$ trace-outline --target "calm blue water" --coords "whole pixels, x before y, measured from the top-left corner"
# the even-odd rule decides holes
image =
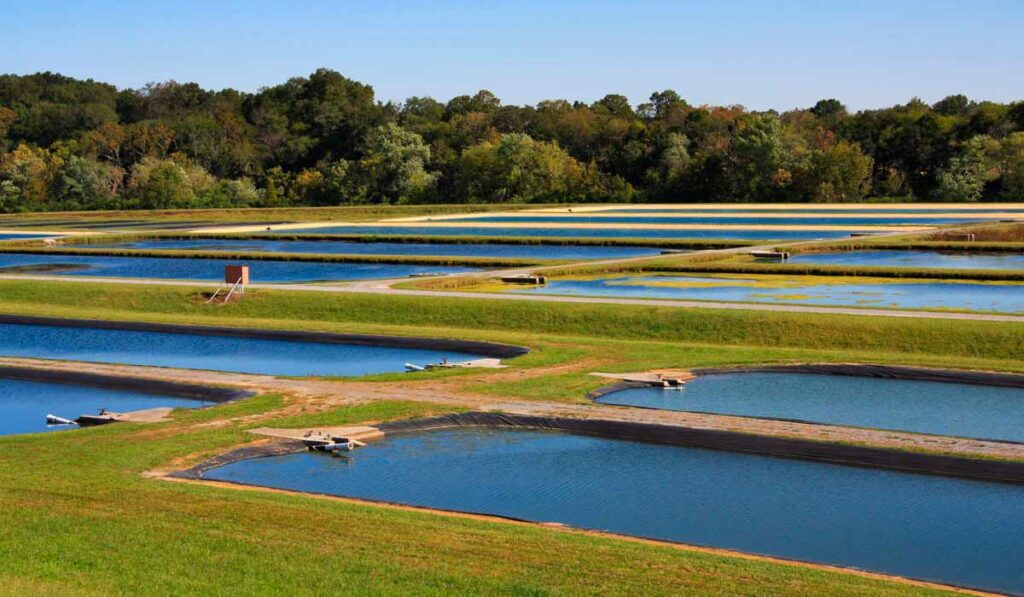
[[[830,253],[796,254],[788,262],[796,264],[845,265],[854,266],[881,266],[927,268],[972,269],[995,270],[1024,270],[1024,254],[1002,253],[974,253],[927,251],[881,250]]]
[[[676,204],[665,208],[660,207],[655,210],[645,210],[634,207],[619,207],[601,210],[604,213],[643,213],[653,211],[665,212],[678,211],[709,213],[734,213],[739,212],[762,213],[819,213],[824,215],[831,213],[882,214],[883,215],[896,213],[915,214],[930,214],[939,213],[962,214],[969,216],[988,213],[1024,214],[1024,208],[1004,208],[997,205],[989,206],[984,209],[917,207],[901,206],[897,209],[888,209],[876,207],[863,207],[855,205],[837,206],[826,210],[819,207],[801,207],[758,209],[754,210],[743,204],[733,204],[729,207],[703,207],[684,204]]]
[[[602,403],[662,409],[801,420],[815,422],[956,436],[1024,442],[1024,389],[963,384],[832,375],[791,373],[757,373],[704,374],[687,383],[681,391],[651,387],[627,389],[604,395],[597,400]]]
[[[72,420],[83,414],[97,414],[102,407],[112,412],[127,412],[160,407],[191,408],[213,404],[209,402],[128,390],[118,390],[76,385],[17,380],[0,378],[0,408],[3,414],[0,418],[0,435],[27,433],[76,428],[72,426],[47,427],[45,419],[46,415],[51,414]]]
[[[454,361],[470,360],[479,356],[460,352],[278,340],[272,340],[155,332],[10,324],[0,324],[0,355],[38,358],[214,370],[288,376],[330,375],[347,376],[403,371],[405,362],[421,364],[437,362],[446,357]]]
[[[155,239],[126,243],[88,245],[94,247],[171,250],[178,249],[216,251],[378,255],[419,255],[543,259],[591,259],[624,258],[659,254],[661,249],[642,247],[551,245],[411,243],[322,241],[231,239]]]
[[[953,309],[1013,313],[1024,311],[1024,284],[943,281],[914,283],[843,283],[841,277],[834,283],[799,283],[799,277],[790,278],[796,283],[786,288],[757,287],[754,280],[739,278],[718,278],[693,276],[647,275],[585,280],[559,279],[549,280],[547,286],[509,289],[508,292],[578,296],[605,296],[635,298],[775,303],[919,309]],[[717,285],[701,287],[675,287],[658,284],[675,283],[712,283]]]
[[[27,233],[0,233],[0,241],[13,240],[26,240],[49,237],[53,237],[53,235],[46,235]]]
[[[797,240],[808,239],[840,238],[850,236],[852,231],[761,230],[678,230],[577,228],[565,229],[540,227],[532,228],[496,228],[467,226],[463,227],[409,226],[338,226],[304,229],[300,232],[310,234],[417,235],[450,236],[515,237],[588,238],[647,238],[702,239]],[[869,227],[859,232],[871,232]]]
[[[242,461],[205,473],[207,478],[273,487],[513,517],[733,549],[1009,591],[1024,592],[1024,491],[1020,486],[984,483],[718,451],[621,441],[551,432],[465,429],[387,438],[354,452],[351,460],[307,453]]]
[[[237,260],[76,255],[54,255],[2,253],[0,257],[0,273],[34,273],[52,275],[198,280],[224,280],[224,266],[241,263]],[[250,266],[250,278],[252,283],[288,283],[406,277],[415,274],[469,272],[476,268],[452,266],[435,266],[370,263],[330,263],[251,260],[245,263]],[[29,268],[38,267],[37,271],[4,272],[9,267]],[[66,269],[49,269],[50,266],[65,266]]]
[[[649,216],[633,211],[631,215],[605,217],[589,215],[548,215],[492,216],[484,215],[457,219],[468,223],[481,222],[526,222],[549,223],[610,223],[659,224],[704,224],[761,226],[766,225],[788,225],[805,226],[828,225],[851,226],[933,225],[972,222],[978,219],[965,216],[957,218],[907,217],[877,215],[860,217],[833,217],[827,216],[794,218],[781,214],[766,214],[759,217],[709,216]]]

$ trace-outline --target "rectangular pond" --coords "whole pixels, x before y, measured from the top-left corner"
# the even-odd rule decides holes
[[[43,238],[54,237],[54,235],[48,235],[32,233],[0,233],[0,241],[23,240],[29,240]]]
[[[660,249],[647,247],[615,246],[597,246],[562,244],[451,243],[359,242],[335,240],[312,241],[308,240],[211,239],[151,239],[120,243],[89,244],[84,246],[91,247],[160,250],[223,251],[242,252],[299,253],[365,255],[399,255],[541,259],[603,259],[636,257],[660,254]]]
[[[892,472],[737,453],[632,442],[544,431],[457,429],[387,437],[344,458],[308,453],[244,460],[205,472],[204,477],[216,480],[518,518],[731,549],[1005,591],[1024,592],[1024,491],[1018,486]]]
[[[445,358],[454,361],[475,360],[479,355],[451,350],[433,350],[414,348],[352,344],[147,331],[0,323],[0,355],[5,356],[212,370],[286,376],[350,376],[403,371],[405,363],[424,364],[438,362]]]
[[[738,372],[700,375],[685,384],[681,390],[650,387],[628,388],[603,395],[596,400],[600,403],[658,409],[797,420],[821,423],[1007,441],[1024,442],[1024,388],[1016,388],[942,382],[785,372]]]
[[[0,274],[30,274],[161,279],[175,279],[205,281],[222,281],[225,265],[238,264],[238,260],[191,258],[128,257],[116,256],[0,253]],[[459,273],[476,270],[470,267],[373,263],[338,263],[295,261],[251,260],[246,262],[250,269],[250,278],[253,283],[299,283],[405,277],[415,275]]]
[[[1024,209],[1017,204],[1009,206],[1001,205],[980,205],[974,208],[966,207],[920,207],[903,204],[890,207],[869,206],[854,204],[841,205],[833,204],[826,208],[817,206],[763,207],[746,204],[732,204],[726,207],[701,205],[673,204],[652,206],[647,208],[629,207],[616,207],[605,209],[593,210],[599,213],[641,213],[653,211],[668,212],[672,211],[710,213],[730,213],[743,212],[770,213],[859,214],[934,214],[939,213],[962,214],[966,216],[991,218],[995,214],[1007,214],[1024,216]]]
[[[665,215],[648,215],[641,212],[621,213],[604,215],[596,214],[552,215],[538,214],[506,215],[502,216],[490,215],[468,216],[449,219],[445,221],[492,223],[508,223],[512,222],[541,223],[607,224],[618,223],[649,224],[655,225],[694,224],[769,226],[820,226],[824,225],[845,226],[895,226],[902,225],[925,226],[974,222],[985,218],[973,218],[969,215],[953,217],[933,217],[925,215],[916,215],[897,214],[891,215],[875,214],[871,215],[857,214],[844,215],[808,214],[801,217],[788,216],[784,213],[776,214],[757,214],[745,216],[731,215],[705,215],[687,216]]]
[[[1024,253],[997,253],[983,252],[973,253],[961,252],[906,250],[862,250],[828,253],[799,253],[792,256],[788,262],[794,264],[805,264],[847,266],[867,266],[890,267],[997,270],[1024,270]]]
[[[513,227],[447,226],[440,227],[408,225],[404,226],[332,226],[316,228],[304,228],[300,232],[308,234],[368,235],[445,236],[512,237],[563,238],[625,238],[656,239],[727,239],[750,240],[793,240],[845,238],[856,232],[871,232],[870,228],[838,231],[833,230],[747,229],[636,229],[593,228]]]
[[[74,426],[47,426],[45,416],[52,414],[72,420],[82,414],[97,414],[100,408],[120,413],[162,407],[181,408],[194,408],[214,403],[205,401],[140,391],[93,387],[84,385],[17,380],[0,377],[0,408],[3,414],[0,418],[0,435],[28,433],[74,428]]]
[[[716,276],[636,275],[591,279],[549,279],[546,286],[509,289],[508,292],[576,296],[599,296],[633,298],[772,303],[806,305],[915,309],[944,309],[1007,313],[1024,313],[1024,284],[995,282],[928,281],[896,281],[885,279],[862,278],[855,282],[843,277],[808,277],[720,275]]]

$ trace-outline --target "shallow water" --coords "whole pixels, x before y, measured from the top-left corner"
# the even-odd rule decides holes
[[[471,226],[445,227],[411,226],[337,226],[302,229],[301,233],[318,234],[406,235],[507,237],[593,238],[643,238],[785,240],[819,239],[849,237],[852,231],[780,230],[716,230],[712,229],[688,230],[573,228],[568,229],[539,227],[523,228],[477,227]],[[871,232],[869,227],[860,232]]]
[[[543,259],[590,259],[623,258],[658,254],[661,249],[642,247],[555,245],[480,244],[419,243],[321,241],[235,239],[155,239],[127,243],[105,244],[93,244],[88,246],[140,249],[178,249],[214,251],[378,255],[419,255]]]
[[[919,309],[952,309],[1012,313],[1024,312],[1024,284],[942,281],[914,283],[889,282],[867,283],[843,283],[841,277],[834,283],[799,283],[799,277],[790,278],[794,283],[784,288],[760,287],[754,280],[741,278],[719,278],[692,276],[646,275],[583,280],[561,279],[549,280],[547,286],[512,289],[508,292],[579,296],[603,296],[637,298],[802,304],[811,305]],[[672,284],[712,284],[708,286],[672,286]]]
[[[471,360],[479,356],[460,352],[281,340],[260,339],[173,333],[11,324],[0,324],[0,355],[38,358],[214,370],[288,376],[326,375],[349,376],[403,371],[406,362],[422,365],[437,362],[444,358],[454,361]]]
[[[54,235],[47,235],[27,233],[22,234],[20,233],[0,233],[0,241],[13,240],[27,240],[50,237]]]
[[[224,279],[225,265],[240,264],[238,260],[182,258],[130,257],[81,255],[54,255],[2,253],[0,257],[0,274],[6,273],[158,279],[174,279],[219,281]],[[289,283],[407,277],[416,274],[469,272],[476,268],[452,266],[412,265],[377,263],[332,263],[264,260],[245,261],[250,269],[250,280],[254,283]]]
[[[718,451],[630,442],[552,432],[464,429],[392,436],[354,452],[351,459],[306,453],[241,461],[206,473],[207,478],[273,487],[520,518],[759,553],[1003,590],[1024,591],[1024,490],[1019,487]]]
[[[600,213],[643,213],[652,211],[665,212],[678,211],[708,213],[734,213],[738,212],[761,213],[813,213],[826,215],[834,213],[867,214],[932,214],[939,213],[962,214],[969,216],[997,213],[1004,214],[1024,214],[1024,208],[1012,207],[1008,208],[997,205],[987,206],[982,209],[975,209],[951,207],[938,208],[903,206],[897,208],[867,207],[856,205],[834,205],[827,209],[815,206],[754,209],[746,204],[737,203],[724,207],[707,207],[684,204],[676,204],[665,206],[659,206],[655,209],[638,209],[634,207],[617,207],[610,209],[603,209]]]
[[[928,251],[879,250],[829,253],[819,253],[797,254],[790,258],[789,263],[854,266],[872,266],[996,270],[1024,270],[1024,254],[1004,253],[975,253]]]
[[[794,419],[822,423],[987,439],[1024,442],[1024,389],[964,384],[801,373],[752,373],[702,374],[679,390],[648,387],[627,389],[607,394],[597,400],[602,403],[680,411],[704,412],[755,417]]]
[[[119,390],[78,385],[8,379],[0,377],[0,406],[3,414],[0,418],[0,435],[41,432],[77,428],[73,426],[47,426],[45,419],[49,413],[71,420],[83,414],[97,414],[102,407],[111,412],[126,412],[161,407],[184,408],[195,408],[213,403],[131,390]]]
[[[783,213],[758,215],[758,217],[740,217],[724,215],[678,216],[652,216],[639,212],[630,212],[611,216],[597,216],[588,214],[568,215],[529,215],[505,216],[484,215],[461,218],[452,221],[500,223],[505,222],[569,223],[603,223],[666,224],[748,225],[753,226],[776,225],[809,226],[827,225],[850,226],[884,226],[907,225],[924,226],[973,222],[978,220],[967,215],[953,218],[939,218],[923,216],[909,216],[865,215],[861,217],[836,217],[823,214],[815,217],[788,217]]]

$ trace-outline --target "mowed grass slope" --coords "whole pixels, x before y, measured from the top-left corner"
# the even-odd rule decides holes
[[[64,317],[87,317],[246,325],[246,320],[263,320],[258,325],[310,329],[400,332],[405,325],[421,328],[418,333],[451,337],[500,338],[502,334],[549,335],[625,340],[664,341],[689,344],[893,352],[999,360],[1019,360],[1024,354],[1024,324],[1000,322],[739,310],[524,301],[273,290],[250,290],[242,301],[226,305],[206,305],[199,298],[199,288],[0,279],[0,313],[18,313]]]
[[[283,494],[166,481],[144,477],[145,471],[179,469],[253,439],[244,429],[261,425],[348,424],[432,415],[452,407],[395,400],[341,408],[307,415],[294,408],[301,400],[290,396],[262,396],[198,411],[178,411],[173,422],[150,426],[120,425],[29,436],[0,437],[0,594],[20,594],[59,590],[73,593],[237,593],[476,594],[831,594],[899,595],[936,593],[933,589],[819,569],[527,526]],[[701,365],[794,360],[837,360],[850,355],[868,360],[1001,368],[1020,366],[1021,326],[765,313],[569,305],[263,291],[250,292],[242,302],[224,306],[199,305],[188,288],[18,281],[1,281],[0,312],[44,315],[465,337],[526,344],[538,350],[513,362],[533,383],[492,384],[484,390],[541,399],[564,399],[596,381],[583,373],[545,372],[545,367],[587,360],[621,370],[646,366]],[[546,390],[530,396],[530,387]]]
[[[0,560],[0,593],[13,595],[57,591],[79,594],[335,594],[342,591],[358,594],[743,594],[766,593],[899,595],[939,593],[923,588],[821,570],[515,525],[289,495],[171,482],[143,477],[142,472],[189,454],[189,461],[247,439],[238,424],[227,423],[211,428],[190,424],[191,415],[181,414],[177,422],[148,427],[121,425],[50,434],[0,438]],[[438,408],[430,405],[393,402],[340,409],[327,418],[337,424],[433,414]],[[253,398],[253,409],[229,405],[211,409],[251,413],[274,405],[274,399]]]

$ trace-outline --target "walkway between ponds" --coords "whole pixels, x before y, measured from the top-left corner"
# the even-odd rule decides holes
[[[416,379],[416,374],[409,374],[408,381],[392,382],[341,381],[310,378],[289,378],[220,372],[0,357],[0,364],[109,375],[235,387],[260,393],[275,393],[300,398],[270,412],[195,424],[201,427],[241,423],[257,424],[269,418],[297,415],[307,416],[347,405],[377,401],[407,400],[479,410],[525,415],[599,419],[684,426],[699,429],[731,431],[763,435],[976,457],[1024,460],[1024,445],[983,440],[906,433],[902,432],[686,412],[639,409],[590,403],[572,403],[517,399],[467,392],[457,387],[468,379],[461,377]],[[484,382],[489,376],[503,373],[485,373],[471,378],[474,383]]]
[[[605,304],[687,308],[739,310],[889,317],[1024,323],[1024,315],[927,311],[911,310],[768,304],[733,302],[577,296],[531,295],[509,293],[403,289],[395,288],[398,283],[409,282],[410,278],[382,279],[326,284],[250,284],[246,288],[257,289],[338,293],[356,293],[449,298],[552,302],[586,304]],[[679,257],[679,255],[655,255],[613,259],[547,266],[478,271],[437,277],[439,279],[459,277],[485,278],[551,271],[559,271],[575,267],[594,268],[640,264]],[[219,285],[197,281],[120,278],[106,278],[78,276],[14,275],[2,274],[0,280],[27,280],[61,282],[78,282],[206,288],[214,288]],[[815,240],[693,251],[685,256],[727,255],[821,243]],[[899,235],[903,236],[907,233],[878,234],[870,238]]]
[[[333,293],[353,293],[452,298],[550,302],[588,304],[608,304],[664,307],[763,311],[934,319],[1024,323],[1024,315],[1018,315],[879,309],[871,308],[816,307],[810,306],[655,299],[630,299],[606,297],[584,297],[528,295],[494,293],[397,289],[390,286],[408,279],[329,285],[285,284],[250,284],[246,288],[257,289]],[[53,282],[81,282],[95,284],[116,284],[184,287],[215,289],[217,284],[189,281],[151,280],[108,278],[94,278],[67,276],[0,275],[0,280],[29,280]]]

